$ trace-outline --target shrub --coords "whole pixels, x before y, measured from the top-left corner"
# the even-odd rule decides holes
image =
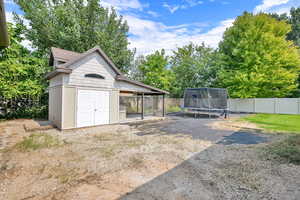
[[[181,111],[181,108],[178,106],[169,106],[168,108],[167,106],[167,111],[168,113],[177,112]]]
[[[282,141],[269,145],[266,150],[273,158],[283,161],[299,165],[300,163],[300,135],[292,135],[294,136],[290,136]]]
[[[26,107],[21,108],[17,110],[11,111],[7,113],[4,115],[0,116],[0,118],[7,119],[27,118],[29,118],[48,119],[48,107],[47,105],[43,105],[43,106]]]

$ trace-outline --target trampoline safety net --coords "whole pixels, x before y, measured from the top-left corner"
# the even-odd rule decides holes
[[[186,108],[204,110],[227,110],[228,108],[227,104],[228,94],[227,89],[221,88],[194,88],[190,89],[186,89],[184,95],[184,107]]]

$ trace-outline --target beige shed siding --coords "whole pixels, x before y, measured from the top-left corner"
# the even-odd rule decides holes
[[[110,93],[110,123],[118,123],[119,121],[119,91],[117,90],[112,90]]]
[[[68,84],[78,86],[89,86],[93,87],[110,88],[114,88],[115,77],[116,75],[114,71],[112,69],[99,54],[95,52],[74,64],[70,67],[73,69],[72,73],[68,76]],[[87,78],[86,79],[85,74],[89,74],[90,73],[94,73],[99,74],[105,77],[105,79]]]
[[[53,121],[54,125],[61,129],[62,127],[61,120],[62,122],[62,87],[60,86],[55,87],[49,88],[49,113],[48,118],[52,123]]]
[[[66,129],[75,128],[76,126],[76,121],[75,123],[76,117],[76,88],[74,87],[63,87],[63,115],[62,113],[63,118],[62,123],[63,121],[62,128],[62,129]]]
[[[50,80],[49,86],[52,87],[58,86],[63,84],[63,74],[60,74],[54,77]]]
[[[117,88],[120,90],[128,91],[132,91],[147,92],[151,92],[151,90],[137,85],[133,84],[123,81],[116,81],[115,86]]]

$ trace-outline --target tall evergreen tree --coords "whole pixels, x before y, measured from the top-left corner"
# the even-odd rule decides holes
[[[292,41],[287,41],[286,36],[291,30],[291,26],[283,21],[278,21],[266,14],[262,14],[254,15],[249,13],[245,13],[236,19],[233,26],[224,33],[224,38],[219,47],[222,54],[222,64],[223,68],[218,73],[221,86],[228,88],[232,97],[248,98],[259,97],[286,97],[296,90],[297,86],[297,79],[300,67],[300,59],[298,51]]]
[[[128,49],[129,42],[127,37],[129,28],[126,21],[124,21],[122,17],[119,17],[113,8],[107,9],[101,6],[99,0],[14,0],[24,12],[24,18],[29,21],[29,27],[26,33],[26,37],[32,42],[33,46],[42,56],[46,56],[49,52],[49,48],[52,46],[78,52],[83,52],[97,45],[101,47],[112,60],[122,71],[126,72],[133,58],[133,51]],[[23,21],[19,18],[19,22]]]

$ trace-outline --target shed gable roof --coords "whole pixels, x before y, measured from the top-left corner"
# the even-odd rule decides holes
[[[124,76],[121,71],[117,68],[107,55],[104,53],[100,47],[95,47],[81,54],[79,53],[66,50],[53,47],[51,48],[51,52],[50,63],[53,58],[61,61],[66,62],[58,67],[56,67],[54,71],[48,73],[46,76],[47,79],[50,79],[54,77],[60,73],[64,73],[68,74],[72,73],[72,68],[71,70],[70,66],[90,55],[95,52],[97,52],[113,70],[116,74],[117,76],[114,78],[118,81],[123,81],[136,85],[161,93],[168,94],[168,92],[142,83],[137,81],[133,81]]]
[[[71,51],[58,48],[54,47],[51,48],[51,53],[54,59],[57,60],[65,62],[67,62],[79,56],[81,54],[76,52]]]

